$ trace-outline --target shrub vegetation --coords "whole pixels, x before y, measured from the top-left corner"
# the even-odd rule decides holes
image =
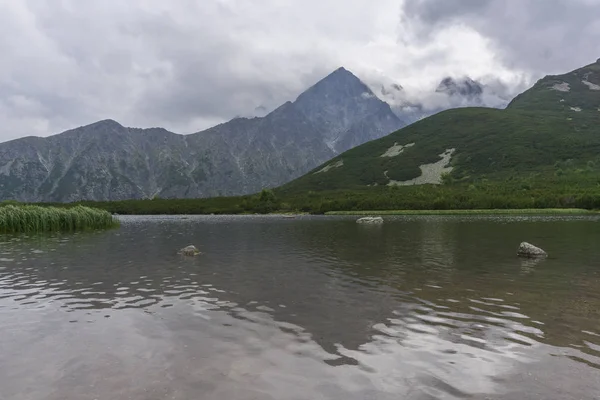
[[[0,233],[36,233],[60,231],[72,231],[96,229],[105,229],[118,226],[118,222],[108,211],[104,210],[81,206],[67,207],[45,207],[33,205],[23,205],[3,204],[0,208]]]

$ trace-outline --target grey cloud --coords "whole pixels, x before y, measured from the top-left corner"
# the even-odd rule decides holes
[[[597,20],[600,13],[600,0],[425,0],[406,0],[404,11],[406,19],[414,24],[423,37],[428,37],[431,33],[450,25],[465,24],[492,41],[505,65],[511,68],[520,68],[535,73],[557,73],[576,68],[596,60],[600,53],[600,25]]]
[[[234,117],[267,111],[289,100],[339,66],[345,66],[374,87],[388,79],[405,87],[410,100],[437,103],[426,97],[444,76],[466,74],[480,80],[497,81],[504,92],[513,94],[522,89],[529,78],[575,68],[600,56],[598,0],[327,0],[311,0],[283,2],[276,0],[88,0],[24,0],[0,2],[0,141],[31,134],[46,135],[109,117],[129,126],[163,126],[176,132],[190,133]],[[440,35],[446,28],[469,25],[471,32]],[[465,39],[474,50],[465,52]],[[406,34],[398,39],[399,30]]]
[[[0,116],[14,121],[4,125],[4,130],[19,130],[27,124],[25,115],[16,116],[15,107],[20,107],[30,118],[47,120],[49,129],[60,130],[110,117],[127,124],[141,126],[163,125],[188,133],[238,115],[247,115],[260,106],[270,109],[296,96],[302,88],[314,82],[336,65],[323,62],[323,54],[311,57],[283,49],[261,49],[254,36],[243,36],[244,27],[234,27],[244,16],[218,2],[181,1],[174,7],[158,1],[124,3],[110,1],[71,2],[35,1],[1,5],[0,32],[11,39],[0,42],[0,50],[9,57],[0,62],[0,71],[7,69],[12,79],[0,82],[0,98],[25,97],[41,105],[35,110],[5,101],[0,103]],[[15,134],[46,134],[44,125],[31,123],[32,130]],[[1,132],[0,137],[10,138],[14,132]]]
[[[416,18],[424,22],[431,23],[437,23],[441,21],[447,21],[456,17],[462,17],[466,15],[476,15],[483,12],[489,7],[493,0],[410,0],[405,3],[404,12],[409,19]]]

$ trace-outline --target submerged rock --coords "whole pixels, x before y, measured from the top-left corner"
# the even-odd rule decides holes
[[[384,221],[382,217],[365,217],[358,219],[356,222],[360,224],[383,224]]]
[[[187,256],[195,256],[201,253],[200,252],[194,245],[190,245],[180,250],[178,253]]]
[[[547,257],[547,253],[542,249],[531,244],[526,242],[522,242],[519,247],[517,254],[519,257],[536,258]]]

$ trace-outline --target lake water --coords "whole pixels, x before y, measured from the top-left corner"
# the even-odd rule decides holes
[[[3,237],[0,249],[0,400],[242,399],[600,399],[600,218],[590,217],[388,217],[384,226],[362,226],[345,217],[203,217],[123,217],[120,230],[41,238]],[[529,241],[549,251],[550,258],[539,262],[516,258],[516,248],[521,241]],[[204,254],[191,259],[178,255],[177,250],[189,244],[196,244]]]

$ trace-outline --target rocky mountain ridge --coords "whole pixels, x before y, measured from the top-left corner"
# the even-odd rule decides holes
[[[293,102],[288,102],[263,117],[237,118],[204,131],[189,135],[179,135],[160,128],[141,129],[125,127],[112,120],[101,121],[45,138],[27,137],[0,144],[0,199],[33,202],[68,202],[82,200],[112,200],[154,198],[188,198],[246,194],[282,184],[299,176],[338,154],[364,142],[384,136],[406,125],[392,111],[388,104],[378,99],[370,89],[348,70],[340,68],[307,90]]]

